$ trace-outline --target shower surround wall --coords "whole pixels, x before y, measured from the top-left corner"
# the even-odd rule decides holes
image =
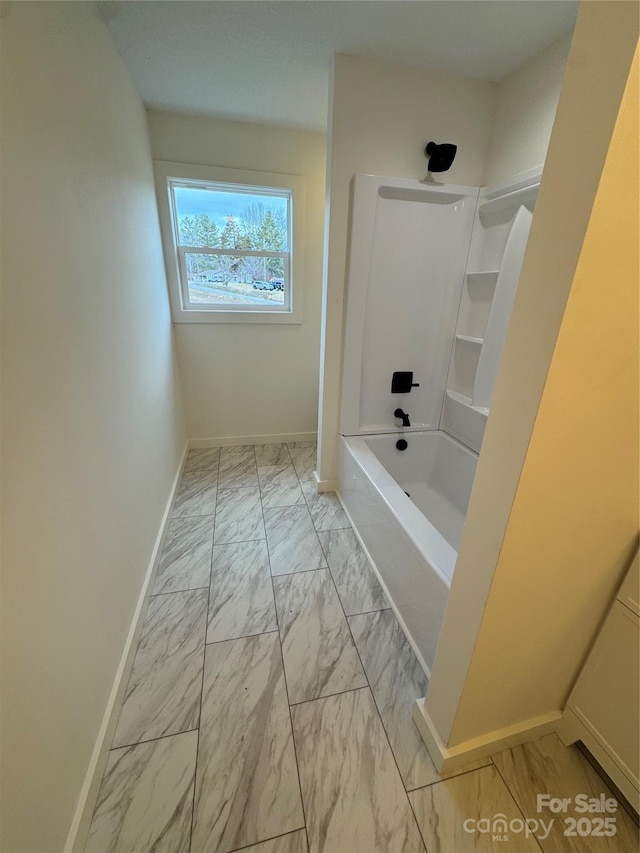
[[[479,192],[472,187],[358,174],[354,180],[341,411],[340,496],[406,634],[426,672],[430,673],[450,588],[479,452],[527,241],[541,170],[537,169]],[[411,371],[416,385],[404,394],[392,393],[392,377],[396,371]],[[409,415],[410,424],[402,425],[398,410]]]
[[[340,433],[347,435],[396,431],[399,423],[393,412],[399,406],[409,413],[413,429],[438,429],[457,313],[478,192],[473,187],[427,185],[415,181],[360,175],[355,177],[350,261]],[[413,371],[416,387],[407,395],[389,394],[393,371]]]

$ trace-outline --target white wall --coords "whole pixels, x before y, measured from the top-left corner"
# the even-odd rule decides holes
[[[637,40],[637,9],[624,3],[584,3],[580,9],[512,317],[471,498],[426,703],[426,712],[444,744],[466,749],[476,738],[491,740],[513,725],[529,729],[536,721],[558,715],[637,541],[638,507],[638,363],[637,88],[628,89],[618,125],[616,121]]]
[[[273,127],[152,111],[148,113],[153,159],[300,175],[305,177],[305,259],[303,321],[302,325],[266,324],[175,324],[175,330],[189,437],[199,439],[315,432],[317,425],[318,377],[325,171],[325,135]]]
[[[3,849],[12,853],[54,853],[64,846],[185,441],[166,289],[145,112],[93,3],[5,3],[0,20],[2,44],[2,634],[2,735]]]
[[[502,80],[497,87],[497,100],[490,145],[482,185],[491,185],[511,176],[544,163],[555,116],[572,35],[566,35]]]
[[[343,321],[349,211],[350,182],[355,172],[422,179],[426,173],[425,144],[431,140],[458,143],[456,162],[446,176],[447,182],[477,186],[481,185],[490,136],[495,94],[495,84],[377,61],[339,55],[335,59],[332,80],[332,100],[328,141],[328,192],[330,200],[330,219],[325,235],[327,259],[324,287],[326,291],[323,321],[324,332],[319,429],[323,434],[319,448],[319,475],[322,480],[335,480],[337,476],[337,445],[342,361]]]

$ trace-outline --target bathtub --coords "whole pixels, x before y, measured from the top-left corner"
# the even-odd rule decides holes
[[[426,674],[430,676],[476,467],[478,455],[442,431],[430,431],[341,438],[339,481],[339,496],[362,543],[404,631]],[[398,438],[405,438],[409,444],[405,451],[396,450]]]

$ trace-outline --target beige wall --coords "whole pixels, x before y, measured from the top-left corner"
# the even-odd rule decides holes
[[[482,185],[490,185],[544,163],[561,89],[563,77],[572,36],[566,35],[502,80],[497,87],[497,100],[490,145]]]
[[[145,112],[93,3],[7,3],[0,18],[2,65],[2,739],[3,850],[13,853],[54,853],[64,846],[185,441],[167,298]]]
[[[462,740],[562,708],[597,629],[634,552],[638,533],[638,379],[638,234],[638,64],[627,89],[605,165],[503,543],[487,606],[450,738]],[[498,703],[486,688],[488,681],[501,686]]]
[[[316,432],[317,412],[325,168],[325,135],[273,127],[152,111],[148,113],[153,159],[251,170],[302,175],[305,179],[305,259],[303,321],[302,325],[266,324],[176,324],[175,329],[189,437],[195,439]]]
[[[355,173],[365,173],[422,179],[426,172],[425,145],[429,140],[455,142],[459,147],[455,163],[447,175],[447,182],[476,186],[481,184],[490,137],[495,95],[495,84],[377,61],[337,55],[334,64],[328,141],[330,172],[327,179],[330,202],[330,221],[325,235],[327,257],[325,289],[324,346],[322,357],[322,384],[319,425],[323,435],[319,451],[319,473],[322,480],[334,480],[337,476],[337,446],[341,377],[344,302],[350,182]]]
[[[637,442],[638,382],[637,372],[638,244],[637,193],[637,92],[629,88],[612,148],[604,166],[637,39],[637,10],[632,3],[584,3],[580,10],[515,304],[427,697],[426,710],[442,740],[451,747],[560,710],[635,544],[638,523]]]

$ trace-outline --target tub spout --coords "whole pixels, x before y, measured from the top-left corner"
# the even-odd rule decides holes
[[[411,426],[408,414],[405,413],[401,408],[397,408],[394,412],[394,417],[402,419],[402,427],[409,427]]]

